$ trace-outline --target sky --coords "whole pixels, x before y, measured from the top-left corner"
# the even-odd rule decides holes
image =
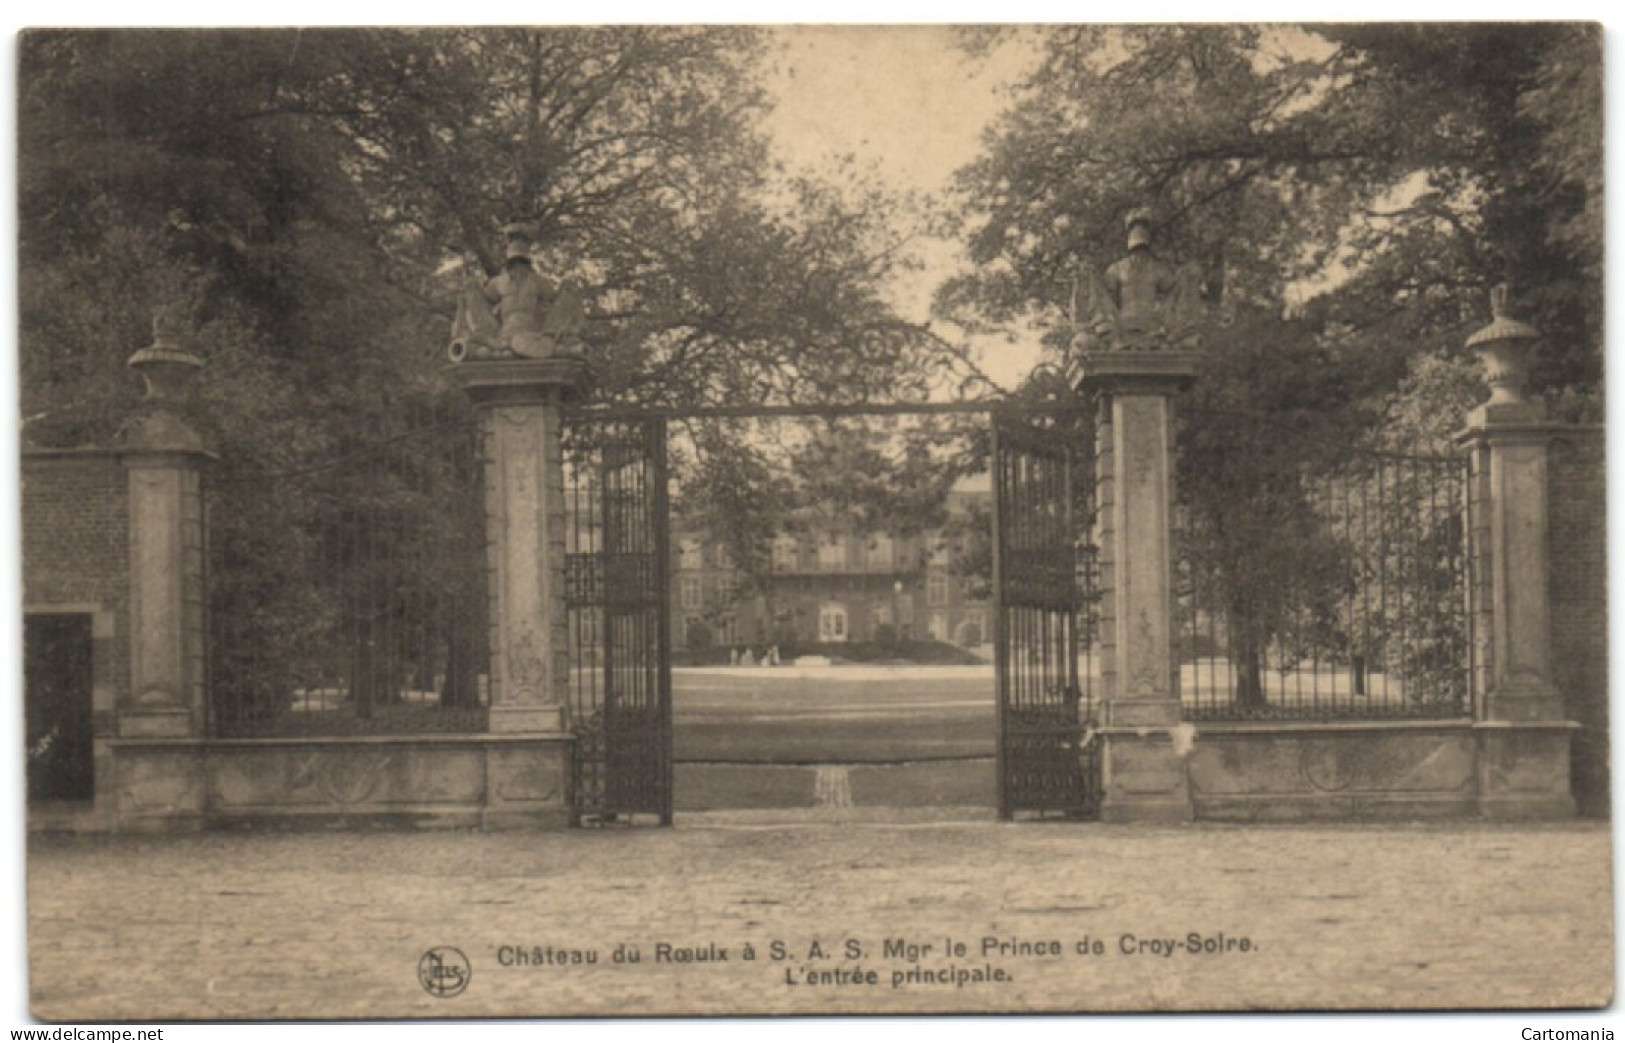
[[[814,173],[833,171],[840,156],[848,155],[894,190],[940,201],[949,189],[955,171],[978,157],[983,131],[1008,103],[1007,89],[1029,68],[1037,52],[1021,42],[1002,45],[985,59],[972,59],[958,51],[951,26],[789,26],[777,30],[782,49],[766,83],[777,104],[766,125],[784,162],[793,169]],[[930,298],[936,286],[966,262],[958,243],[922,237],[911,244],[923,267],[900,277],[890,289],[891,301],[905,319],[922,323],[930,318]],[[977,340],[981,367],[996,383],[1013,388],[1039,359],[1035,336],[1021,332],[1013,344],[1000,337]],[[963,336],[956,328],[935,321],[936,332],[953,340]]]
[[[981,129],[1004,107],[1000,92],[1024,67],[1024,54],[1015,48],[1002,48],[989,63],[971,60],[955,50],[955,29],[942,26],[822,26],[777,29],[784,48],[777,72],[768,82],[779,103],[769,123],[782,151],[791,159],[811,167],[832,154],[849,151],[875,163],[883,175],[900,186],[930,193],[945,189],[954,170],[976,157]]]
[[[795,170],[816,174],[834,171],[838,157],[848,154],[892,189],[940,202],[949,193],[954,172],[975,159],[981,150],[983,133],[1010,102],[1009,90],[1034,63],[1039,55],[1030,35],[1007,41],[985,57],[971,58],[957,50],[955,27],[940,25],[878,26],[778,26],[779,50],[766,83],[777,104],[766,125],[783,160]],[[930,304],[935,287],[969,262],[959,243],[921,236],[912,245],[922,267],[902,273],[888,290],[891,301],[905,319],[915,322],[931,321]],[[983,371],[1006,389],[1013,389],[1039,361],[1038,330],[1017,328],[1003,336],[971,338]],[[1327,289],[1349,274],[1335,265],[1324,278],[1288,288],[1289,297],[1298,300]],[[1296,29],[1282,28],[1277,45],[1314,51],[1318,39]],[[966,337],[958,328],[936,319],[933,330],[955,341]]]

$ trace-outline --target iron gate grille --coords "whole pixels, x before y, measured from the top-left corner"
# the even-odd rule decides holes
[[[639,814],[657,814],[662,825],[672,818],[671,693],[668,605],[667,490],[665,421],[656,418],[635,420],[579,420],[568,423],[563,436],[566,497],[566,595],[570,648],[570,713],[575,737],[572,819],[576,825],[587,819],[607,820]]]
[[[1097,814],[1101,792],[1099,743],[1093,738],[1095,715],[1091,678],[1097,611],[1095,555],[1092,544],[1092,483],[1076,473],[1080,456],[1073,449],[1081,428],[1074,417],[1042,419],[995,415],[993,429],[995,651],[998,697],[998,764],[1000,816],[1007,820],[1022,812],[1055,813],[1081,818]]]

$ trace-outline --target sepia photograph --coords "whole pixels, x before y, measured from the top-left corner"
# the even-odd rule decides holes
[[[27,28],[14,34],[16,235],[14,718],[27,1010],[41,1024],[1000,1014],[1515,1011],[1504,1038],[1608,1039],[1617,967],[1611,820],[1604,350],[1604,27],[1584,21],[1223,23]],[[1557,1010],[1567,1036],[1517,1036]]]

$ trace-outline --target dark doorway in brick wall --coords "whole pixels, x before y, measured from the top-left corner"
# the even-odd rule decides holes
[[[24,641],[28,802],[88,801],[94,798],[92,718],[92,615],[76,613],[38,613],[25,615]]]

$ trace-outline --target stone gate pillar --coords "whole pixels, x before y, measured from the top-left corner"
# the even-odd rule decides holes
[[[565,598],[565,514],[561,433],[563,404],[584,384],[586,364],[576,357],[472,359],[447,370],[476,404],[483,436],[490,596],[490,641],[489,728],[493,738],[487,756],[486,826],[563,824],[567,821],[570,774],[570,738],[567,705],[569,663]]]
[[[196,738],[205,733],[203,620],[204,612],[201,471],[208,456],[199,435],[174,411],[202,360],[173,346],[161,320],[155,323],[154,343],[131,357],[128,364],[143,376],[147,391],[142,410],[126,424],[123,436],[129,507],[130,567],[129,577],[130,685],[128,696],[118,711],[118,735],[123,738]]]
[[[199,744],[207,729],[205,678],[205,607],[202,473],[209,456],[200,437],[176,411],[202,360],[174,346],[163,315],[154,322],[154,343],[132,355],[128,364],[142,376],[147,391],[140,410],[124,425],[120,453],[126,472],[129,541],[128,578],[129,684],[116,705],[112,758],[114,828],[123,831],[169,831],[201,828],[207,802]]]
[[[1183,724],[1174,644],[1172,519],[1173,515],[1171,396],[1196,373],[1197,356],[1184,351],[1108,351],[1089,354],[1084,361],[1084,391],[1099,395],[1099,509],[1102,580],[1109,603],[1103,618],[1104,784],[1102,818],[1108,821],[1186,821],[1193,814],[1183,753],[1175,742]]]
[[[1475,722],[1480,737],[1479,808],[1487,818],[1571,817],[1576,811],[1570,785],[1569,750],[1574,724],[1566,719],[1564,700],[1553,679],[1548,549],[1548,457],[1550,441],[1561,429],[1549,423],[1544,404],[1527,399],[1522,385],[1526,354],[1540,334],[1506,314],[1506,288],[1496,288],[1492,323],[1469,338],[1468,344],[1484,361],[1492,398],[1469,414],[1467,428],[1460,437],[1471,453],[1470,504],[1471,592],[1474,623]]]

